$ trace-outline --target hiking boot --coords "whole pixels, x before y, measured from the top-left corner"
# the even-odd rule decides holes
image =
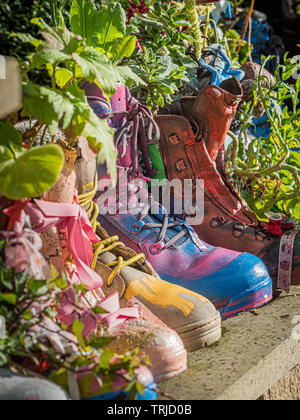
[[[150,206],[146,205],[136,214],[136,209],[130,210],[125,214],[101,215],[98,219],[104,229],[117,234],[121,241],[138,253],[142,252],[146,256],[146,260],[151,264],[162,279],[181,287],[191,290],[196,293],[203,295],[215,305],[221,314],[223,319],[236,315],[240,312],[258,307],[270,300],[272,296],[272,284],[264,264],[258,259],[251,255],[241,255],[241,253],[213,247],[201,241],[192,228],[182,221],[172,219],[161,206],[158,213],[154,215],[148,211]],[[90,104],[98,115],[107,115],[112,125],[118,129],[116,136],[116,143],[119,148],[120,158],[117,163],[122,166],[129,179],[143,178],[139,168],[137,144],[139,139],[136,134],[142,130],[140,126],[135,126],[146,108],[139,108],[139,104],[130,96],[128,89],[119,87],[111,102],[113,112],[117,112],[116,116],[108,114],[109,105],[104,100],[99,90],[90,88],[88,96]],[[158,300],[163,296],[173,296],[169,284],[165,293],[160,293],[159,288],[155,288],[158,292]],[[123,202],[116,191],[111,191],[111,196],[115,195],[118,203],[126,206],[128,202]],[[151,117],[148,125],[156,126]],[[144,142],[145,133],[140,140]],[[143,191],[147,197],[149,192]],[[100,197],[97,203],[102,203]],[[105,262],[110,262],[108,256]]]
[[[285,233],[281,239],[268,233],[263,229],[255,215],[250,211],[229,182],[218,172],[215,160],[216,152],[223,145],[215,135],[214,131],[206,130],[204,138],[198,127],[210,121],[210,109],[199,108],[202,93],[200,91],[199,98],[184,98],[175,106],[181,109],[181,115],[168,115],[160,116],[156,119],[161,131],[160,149],[162,154],[168,179],[201,179],[205,181],[205,214],[203,223],[194,228],[202,239],[216,247],[220,246],[240,252],[246,252],[258,256],[266,264],[274,283],[274,288],[280,288],[288,291],[290,283],[296,284],[300,282],[300,246],[299,241],[295,242],[294,251],[292,251],[296,233],[292,231]],[[224,123],[223,128],[219,127],[221,138],[227,131],[228,125]],[[175,136],[177,140],[176,144],[169,139]],[[179,172],[177,162],[182,162]],[[249,258],[244,253],[239,258]],[[206,142],[209,146],[207,149]]]
[[[240,82],[235,78],[231,78],[221,83],[220,86],[210,85],[206,88],[199,91],[197,98],[195,103],[195,97],[186,97],[174,104],[165,106],[167,113],[181,115],[190,115],[190,119],[194,123],[197,130],[196,136],[205,140],[206,147],[213,160],[216,160],[220,149],[224,144],[227,132],[229,131],[238,107],[242,99],[243,92]]]
[[[144,305],[144,310],[148,309],[147,318],[151,313],[165,324],[176,331],[180,335],[187,350],[193,351],[211,344],[219,340],[221,336],[220,321],[220,316],[212,304],[202,296],[161,280],[150,264],[146,261],[145,256],[140,249],[138,254],[120,242],[118,236],[111,237],[97,221],[94,227],[101,242],[94,244],[94,256],[91,266],[103,279],[102,289],[106,296],[118,291],[123,307],[134,297]],[[90,193],[84,192],[84,185],[88,185],[87,179],[95,180],[95,166],[93,170],[85,164],[84,156],[89,156],[84,150],[87,145],[82,143],[78,145],[82,150],[82,158],[77,161],[78,167],[86,169],[77,178],[77,185],[78,191],[84,193],[79,196],[80,204],[84,206],[86,210],[90,215],[91,220],[97,220],[98,212],[97,205],[92,201],[96,188],[91,188]],[[110,232],[116,231],[113,227]]]

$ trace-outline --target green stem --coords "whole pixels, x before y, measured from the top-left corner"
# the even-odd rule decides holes
[[[206,49],[207,45],[208,32],[210,23],[210,9],[208,8],[206,12],[206,21],[204,31],[204,37],[203,44],[203,48]]]
[[[197,12],[196,1],[197,0],[185,0],[187,16],[192,28],[194,39],[195,37],[196,43],[196,51],[197,59],[200,59],[202,54],[202,36],[200,28],[199,17]]]
[[[53,72],[51,80],[52,80],[52,88],[55,89],[56,87],[56,71],[57,65],[55,65],[57,64],[53,65]]]

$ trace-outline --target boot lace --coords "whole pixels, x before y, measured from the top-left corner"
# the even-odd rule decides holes
[[[115,143],[117,148],[122,147],[121,158],[125,156],[128,145],[128,138],[130,142],[132,157],[132,166],[129,172],[129,178],[140,178],[145,179],[141,174],[138,145],[140,144],[142,153],[143,161],[148,176],[151,178],[155,171],[152,166],[147,149],[147,140],[152,144],[158,144],[160,137],[160,131],[158,126],[153,117],[152,113],[148,107],[138,102],[135,98],[131,98],[129,103],[128,110],[113,112],[107,115],[103,118],[112,119],[117,116],[121,116],[118,129],[115,134]],[[167,213],[164,208],[160,206],[163,216],[162,222],[149,213],[151,207],[148,203],[141,206],[141,211],[138,217],[138,223],[132,226],[133,233],[137,234],[146,229],[160,229],[157,242],[149,249],[157,253],[174,245],[181,239],[187,235],[193,240],[191,231],[189,230],[184,222],[171,218]],[[97,188],[97,178],[95,181],[95,188],[92,193],[82,195],[81,199],[82,203],[87,209],[87,213],[91,220],[92,226],[95,228],[99,211],[95,202],[91,203],[92,199],[96,192]],[[181,230],[170,239],[166,240],[168,229],[181,228]],[[98,97],[88,96],[88,99],[97,100],[104,105],[108,105],[106,101]],[[144,219],[150,214],[152,219],[156,219],[158,222],[145,222]],[[144,117],[149,121],[147,136]],[[120,204],[122,205],[121,199]]]
[[[97,204],[93,200],[97,190],[97,174],[95,178],[96,179],[94,189],[88,193],[83,194],[79,196],[79,204],[86,209],[86,213],[90,219],[93,230],[96,232],[98,228],[102,228],[100,224],[97,220],[99,214],[99,210]],[[115,236],[109,237],[108,234],[105,239],[94,244],[93,245],[94,250],[92,262],[91,267],[94,271],[96,268],[97,260],[99,256],[105,253],[113,250],[118,247],[125,247],[125,243],[119,242],[119,237]],[[118,257],[116,261],[106,264],[107,267],[114,268],[106,281],[107,286],[110,288],[115,278],[120,272],[124,268],[132,265],[140,261],[145,261],[146,259],[145,255],[141,253],[127,260],[126,260],[121,256]]]

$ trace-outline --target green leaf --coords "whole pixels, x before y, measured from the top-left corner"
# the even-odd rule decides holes
[[[128,36],[124,38],[116,40],[113,45],[109,52],[110,54],[110,58],[113,63],[119,63],[119,61],[125,57],[130,57],[133,53],[136,47],[136,37],[132,36]]]
[[[17,300],[17,296],[16,295],[12,293],[8,293],[6,294],[0,293],[0,301],[5,302],[11,305],[16,305]]]
[[[34,18],[31,22],[39,26],[43,30],[39,33],[44,37],[44,41],[40,47],[40,51],[44,48],[52,49],[60,51],[66,54],[72,54],[77,50],[81,43],[82,39],[74,34],[68,30],[64,30],[60,28],[53,28],[46,24],[43,19],[39,18]]]
[[[93,41],[96,37],[96,34],[100,28],[99,13],[95,7],[93,0],[73,0],[72,3],[70,13],[70,25],[73,33],[80,35],[82,38],[86,38],[89,45],[93,45]]]
[[[24,43],[29,43],[33,45],[34,47],[38,47],[42,42],[42,41],[35,38],[30,34],[28,33],[13,33],[8,37],[16,37],[22,41]]]
[[[62,124],[61,128],[64,130],[68,129],[72,122],[72,133],[75,138],[83,132],[86,120],[88,120],[91,111],[86,99],[82,90],[73,85],[68,86],[63,92],[44,86],[35,85],[31,83],[27,83],[24,87],[24,112],[39,119],[39,121],[44,122],[47,126],[51,135],[55,135],[59,127],[59,123],[62,119]]]
[[[8,362],[7,356],[4,353],[0,352],[0,367],[1,367],[5,366]]]
[[[36,295],[43,294],[45,290],[48,291],[47,282],[43,280],[40,280],[30,279],[27,285],[27,290]]]
[[[102,308],[97,306],[97,307],[92,308],[92,311],[96,314],[107,314],[108,312],[108,311]]]
[[[106,347],[116,340],[116,337],[95,337],[90,341],[89,341],[88,345],[97,349],[100,349]]]
[[[137,74],[132,71],[130,67],[126,66],[123,66],[118,68],[119,76],[119,80],[122,84],[130,87],[133,81],[136,85],[146,86],[146,84]]]
[[[73,54],[73,58],[78,66],[80,67],[85,78],[91,82],[97,81],[103,92],[106,96],[111,96],[115,93],[116,89],[116,85],[120,80],[119,74],[117,68],[112,65],[104,54],[103,54],[93,49],[84,51],[80,55],[76,54]]]
[[[74,323],[73,322],[72,330],[77,338],[79,345],[83,348],[85,348],[85,343],[83,339],[82,333],[84,329],[85,328],[83,323],[77,319],[76,319]]]
[[[0,163],[3,158],[6,159],[5,165],[0,165],[0,190],[5,196],[13,200],[38,197],[51,188],[57,181],[64,163],[64,156],[60,147],[54,144],[25,150],[17,157],[9,156],[0,149]]]
[[[100,31],[97,31],[97,38],[98,46],[102,46],[106,52],[109,48],[110,44],[115,40],[119,38],[123,38],[126,32],[126,15],[124,10],[120,4],[116,2],[106,5],[102,5],[99,15],[99,25]]]
[[[72,60],[72,56],[64,53],[64,52],[51,48],[43,48],[43,49],[37,52],[34,56],[31,63],[31,68],[40,68],[47,64],[57,65],[59,63],[63,63]]]
[[[47,126],[51,135],[55,135],[58,129],[59,121],[62,116],[62,112],[55,107],[55,104],[61,103],[61,98],[62,94],[58,91],[49,88],[45,86],[39,86],[32,83],[23,84],[23,91],[24,95],[23,104],[24,107],[23,114],[37,118],[39,121],[44,122]]]
[[[75,290],[79,291],[85,294],[86,293],[89,291],[88,287],[84,284],[78,284],[80,285],[75,284],[74,286]]]
[[[30,308],[27,308],[23,314],[22,313],[22,318],[27,321],[31,320],[32,318],[32,314]]]
[[[109,369],[110,365],[110,364],[111,359],[115,356],[115,353],[108,349],[105,349],[100,359],[99,366],[104,369]]]
[[[14,145],[18,147],[16,148],[20,148],[22,145],[22,137],[19,131],[18,131],[10,124],[2,122],[0,122],[0,145],[8,147]]]
[[[60,68],[55,73],[56,82],[58,86],[62,89],[69,83],[73,76],[73,75],[68,69]]]

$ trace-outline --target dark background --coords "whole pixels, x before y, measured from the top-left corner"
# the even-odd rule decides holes
[[[286,51],[290,51],[294,56],[300,54],[300,48],[296,46],[300,43],[300,16],[293,20],[288,20],[284,17],[283,8],[284,0],[256,0],[255,5],[255,9],[259,10],[267,14],[269,23],[273,26],[275,34],[282,37],[285,44]],[[246,2],[250,5],[250,0]]]

